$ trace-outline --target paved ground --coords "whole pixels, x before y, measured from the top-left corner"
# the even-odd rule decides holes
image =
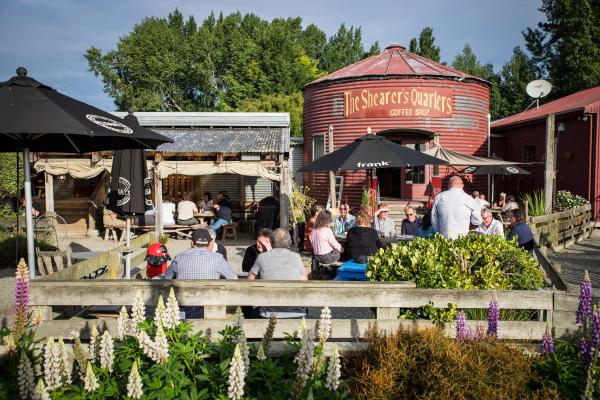
[[[570,247],[559,253],[549,253],[548,258],[554,265],[560,264],[560,271],[563,278],[568,284],[578,285],[583,278],[585,269],[588,271],[594,288],[600,290],[600,238],[592,238],[583,241]]]

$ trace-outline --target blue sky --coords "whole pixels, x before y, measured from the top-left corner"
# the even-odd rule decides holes
[[[0,82],[13,76],[17,66],[25,66],[31,76],[61,92],[109,111],[114,109],[113,101],[104,93],[101,80],[90,73],[83,55],[90,46],[99,47],[104,51],[114,48],[119,38],[131,31],[134,24],[149,16],[165,16],[177,6],[185,16],[193,15],[199,23],[212,11],[226,14],[237,11],[254,13],[265,19],[296,16],[302,17],[304,25],[314,23],[331,36],[341,23],[362,27],[365,47],[378,40],[382,49],[389,43],[397,42],[407,47],[411,38],[416,37],[424,26],[433,26],[437,44],[441,47],[442,60],[449,61],[461,50],[465,43],[470,43],[481,62],[491,63],[498,69],[510,56],[514,47],[518,45],[525,47],[521,31],[545,18],[538,10],[541,1],[533,0],[457,0],[451,1],[361,0],[299,0],[179,0],[0,0]]]

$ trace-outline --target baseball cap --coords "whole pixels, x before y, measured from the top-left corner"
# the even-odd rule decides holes
[[[212,238],[208,230],[203,228],[199,228],[199,229],[194,230],[192,234],[192,242],[196,244],[202,244],[206,245],[210,243],[212,240]]]

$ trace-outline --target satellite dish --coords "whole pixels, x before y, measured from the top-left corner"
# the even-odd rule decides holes
[[[526,88],[526,92],[530,97],[538,99],[546,96],[551,92],[552,86],[549,81],[543,80],[534,80],[529,83]]]

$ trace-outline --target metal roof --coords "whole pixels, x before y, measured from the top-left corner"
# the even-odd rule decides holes
[[[561,98],[542,105],[538,108],[534,108],[505,118],[491,122],[491,128],[499,128],[532,121],[545,118],[550,114],[559,114],[576,111],[580,110],[584,112],[595,112],[600,106],[600,85],[589,89],[583,90]]]
[[[218,127],[216,128],[151,128],[156,132],[172,138],[175,143],[167,143],[158,147],[157,151],[168,153],[267,153],[276,154],[288,152],[290,147],[289,132],[289,127],[255,128],[230,128]]]
[[[289,127],[290,123],[290,118],[289,113],[259,112],[135,112],[135,116],[137,117],[140,124],[145,127],[177,126],[194,127]],[[121,118],[128,114],[125,112],[114,112],[113,114]]]
[[[394,43],[385,48],[383,52],[360,61],[307,84],[304,88],[312,86],[336,81],[377,79],[394,78],[419,78],[464,80],[475,81],[490,86],[489,82],[481,78],[471,75],[465,73],[442,64],[407,51],[404,47],[396,43]]]

